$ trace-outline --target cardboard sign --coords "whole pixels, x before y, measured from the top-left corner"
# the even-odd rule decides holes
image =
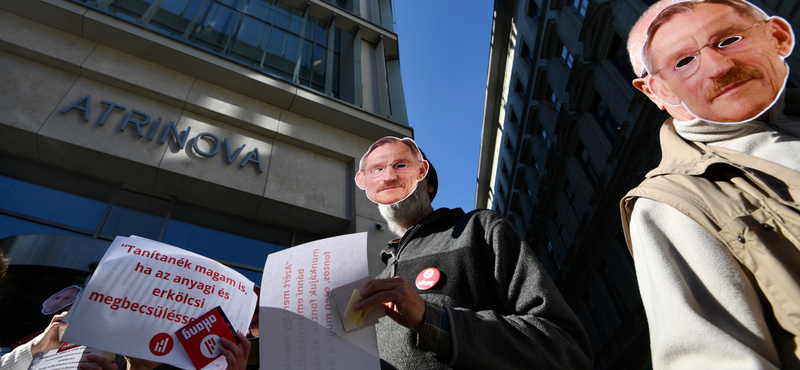
[[[204,368],[221,354],[220,346],[221,348],[220,338],[225,338],[235,343],[241,342],[235,334],[235,330],[220,307],[216,307],[185,326],[175,333],[191,360],[197,370]]]
[[[223,308],[234,328],[240,332],[246,333],[257,302],[252,282],[237,272],[213,260],[173,246],[138,237],[117,237],[111,245],[79,298],[63,321],[70,323],[64,335],[64,340],[111,352],[186,368],[195,366],[173,333],[217,305]]]
[[[334,315],[328,293],[338,287],[369,276],[367,264],[367,233],[360,233],[319,240],[269,255],[265,266],[261,289],[260,318],[260,347],[261,369],[308,369],[321,368],[352,369],[380,369],[375,327],[371,326],[338,336],[334,327]]]

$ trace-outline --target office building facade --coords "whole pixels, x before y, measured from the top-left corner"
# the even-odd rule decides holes
[[[647,324],[639,295],[632,261],[624,241],[619,212],[619,199],[642,180],[646,172],[658,164],[660,157],[658,129],[667,116],[630,84],[634,77],[626,50],[628,32],[643,11],[656,1],[632,0],[496,0],[475,206],[499,211],[515,224],[530,245],[586,328],[594,350],[596,369],[641,369],[649,367],[649,345]],[[797,31],[800,20],[800,6],[794,1],[772,0],[752,2],[771,14],[779,14],[791,22]],[[792,71],[800,71],[800,59],[796,52],[786,60]],[[789,86],[800,85],[800,73],[790,74]]]
[[[225,263],[259,284],[267,254],[313,240],[353,232],[369,232],[370,256],[375,256],[391,235],[375,224],[383,221],[376,208],[353,183],[359,160],[370,144],[382,136],[414,136],[407,120],[399,63],[398,46],[390,0],[11,0],[0,3],[0,247],[11,264],[0,290],[0,313],[17,318],[1,335],[3,347],[45,325],[51,319],[40,314],[42,300],[66,286],[83,284],[115,236],[137,235],[184,248]]]

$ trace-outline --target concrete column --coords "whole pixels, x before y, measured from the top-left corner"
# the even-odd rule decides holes
[[[363,109],[364,99],[363,93],[362,60],[362,32],[360,24],[358,30],[353,40],[353,49],[354,71],[354,105]]]
[[[352,10],[353,14],[359,17],[361,17],[361,9],[360,0],[351,0],[352,2]]]
[[[389,92],[387,78],[387,72],[383,36],[381,38],[376,48],[376,52],[377,82],[378,88],[380,116],[388,118],[391,118],[391,109],[389,99]]]
[[[324,93],[329,96],[332,96],[332,84],[333,84],[335,45],[336,16],[335,13],[334,16],[329,26],[328,31],[327,50],[325,80],[325,88]]]

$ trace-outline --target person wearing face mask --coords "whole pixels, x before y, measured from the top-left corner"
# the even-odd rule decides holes
[[[622,199],[621,210],[626,238],[635,263],[637,278],[648,321],[654,369],[772,369],[800,367],[800,171],[800,116],[797,91],[784,89],[790,69],[784,60],[794,49],[794,35],[790,25],[781,18],[771,17],[744,0],[692,0],[684,1],[660,1],[642,16],[629,35],[629,51],[634,66],[640,66],[633,84],[661,108],[673,115],[660,129],[662,160],[658,167],[647,174],[645,180]]]
[[[363,301],[354,307],[360,311],[369,307],[384,309],[387,315],[376,326],[381,369],[587,369],[592,367],[591,348],[585,331],[531,250],[508,220],[492,210],[477,210],[467,213],[459,209],[433,209],[431,203],[437,193],[439,182],[434,168],[412,140],[388,137],[377,141],[364,156],[356,182],[378,206],[391,231],[397,236],[381,254],[386,269],[360,290]]]

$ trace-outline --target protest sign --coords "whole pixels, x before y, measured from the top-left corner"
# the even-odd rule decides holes
[[[117,237],[107,251],[80,297],[64,320],[69,323],[63,340],[137,358],[165,363],[181,367],[193,367],[191,360],[174,335],[175,331],[216,306],[222,307],[234,328],[240,332],[246,332],[255,309],[256,297],[253,291],[253,283],[237,272],[213,260],[173,246],[137,237]]]
[[[220,338],[224,338],[234,343],[241,343],[240,339],[235,336],[235,330],[220,307],[216,307],[180,329],[175,333],[194,365],[196,370],[202,369],[221,355],[221,343]]]
[[[99,368],[99,365],[86,359],[86,356],[93,355],[103,357],[110,361],[114,361],[114,355],[101,350],[72,344],[74,345],[62,346],[61,348],[48,351],[33,356],[31,363],[27,370],[77,370],[79,364],[86,364],[93,368]]]
[[[326,368],[357,369],[380,369],[378,353],[375,325],[338,336],[334,328],[334,315],[328,293],[338,287],[369,276],[367,261],[367,233],[359,233],[315,241],[269,255],[265,266],[261,288],[260,319],[260,353],[262,370],[276,369],[287,370]]]

